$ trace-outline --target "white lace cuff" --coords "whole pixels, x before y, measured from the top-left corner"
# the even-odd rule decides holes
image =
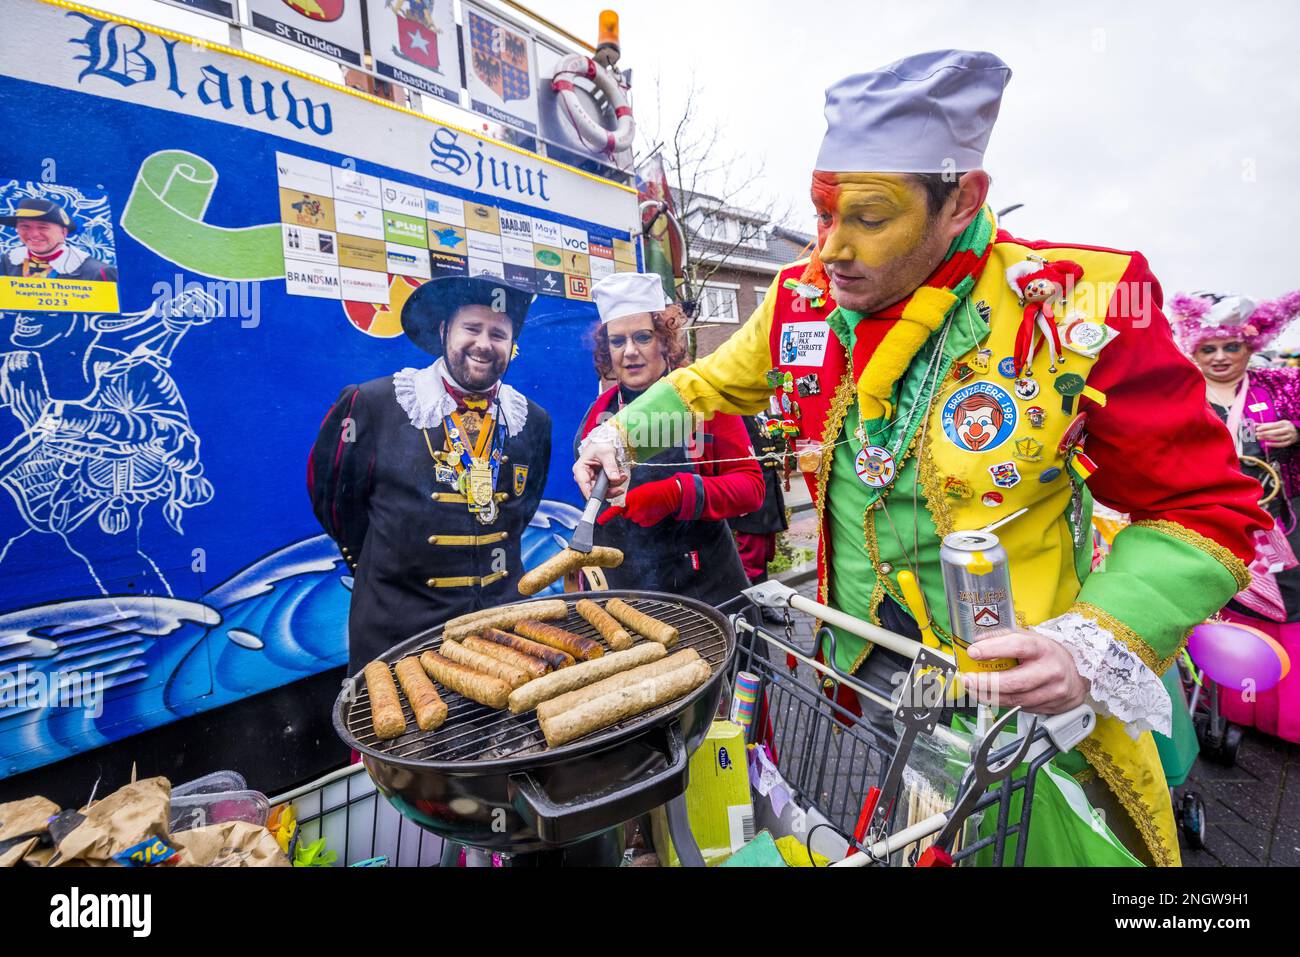
[[[592,445],[606,445],[613,448],[619,468],[626,474],[629,458],[626,442],[620,430],[606,422],[595,427],[580,444],[578,451],[579,458],[586,454]]]
[[[1034,630],[1062,644],[1070,654],[1080,675],[1090,682],[1089,702],[1100,714],[1113,716],[1124,723],[1126,732],[1135,739],[1144,731],[1151,730],[1170,736],[1172,725],[1172,701],[1160,679],[1120,640],[1097,622],[1077,612],[1069,612],[1036,626]]]

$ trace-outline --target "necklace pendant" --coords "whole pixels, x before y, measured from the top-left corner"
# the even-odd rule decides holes
[[[879,489],[885,488],[892,484],[896,473],[896,464],[894,456],[884,447],[867,445],[855,457],[855,470],[860,480],[869,487]]]
[[[472,461],[468,472],[467,495],[471,504],[478,509],[486,508],[493,503],[493,491],[492,470],[487,460],[476,458]]]

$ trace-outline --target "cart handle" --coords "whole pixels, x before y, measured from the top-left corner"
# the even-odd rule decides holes
[[[802,596],[793,588],[780,582],[770,580],[741,591],[759,606],[777,608],[793,608],[871,642],[914,660],[924,645],[920,642],[903,636]],[[940,651],[930,649],[935,654],[950,657]]]

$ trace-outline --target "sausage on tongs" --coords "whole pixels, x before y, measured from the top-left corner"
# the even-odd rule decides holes
[[[595,546],[588,552],[579,552],[569,548],[565,548],[522,576],[519,581],[518,588],[521,595],[532,595],[568,574],[584,567],[597,567],[608,568],[621,566],[624,556],[620,549],[604,546]]]

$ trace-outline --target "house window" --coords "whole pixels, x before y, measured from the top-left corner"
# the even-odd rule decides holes
[[[706,322],[716,322],[739,323],[739,310],[736,289],[705,285],[701,299],[701,311],[700,320]]]

